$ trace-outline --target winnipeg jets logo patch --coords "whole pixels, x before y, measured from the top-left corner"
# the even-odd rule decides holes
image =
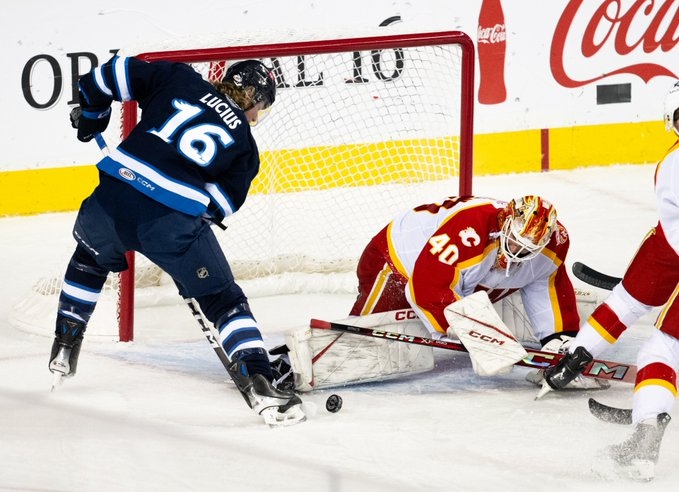
[[[198,278],[203,279],[209,277],[209,273],[206,267],[200,267],[196,272]]]

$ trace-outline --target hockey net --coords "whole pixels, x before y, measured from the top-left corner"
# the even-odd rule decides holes
[[[167,60],[189,63],[208,80],[221,79],[226,68],[235,61],[255,58],[274,68],[277,81],[277,96],[270,115],[252,130],[260,150],[261,166],[244,207],[226,221],[227,230],[214,229],[236,278],[248,296],[311,291],[353,291],[356,262],[367,242],[399,211],[452,194],[471,194],[473,117],[474,51],[472,42],[463,32],[445,32],[299,40],[270,44],[231,39],[227,47],[150,51],[137,56],[148,61]],[[119,277],[112,276],[101,299],[118,299],[119,340],[132,341],[135,300],[137,307],[181,302],[171,279],[140,255],[127,255],[133,267]],[[122,104],[120,129],[106,131],[111,146],[130,132],[139,118],[135,103]],[[58,296],[61,278],[41,282],[41,295]]]

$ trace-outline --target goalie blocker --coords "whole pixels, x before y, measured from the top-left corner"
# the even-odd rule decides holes
[[[397,377],[431,371],[434,366],[433,347],[403,343],[385,338],[371,339],[360,335],[308,328],[302,328],[287,332],[285,337],[293,373],[295,390],[302,392],[351,384],[389,380]],[[459,339],[469,352],[474,370],[478,375],[488,376],[510,372],[514,363],[527,355],[521,343],[537,343],[522,308],[518,294],[510,296],[495,304],[491,304],[485,292],[478,292],[448,306],[445,314],[450,326],[447,334],[450,339]],[[367,328],[378,328],[386,332],[422,337],[431,337],[430,333],[412,310],[398,310],[349,318],[337,322]],[[578,293],[578,304],[581,316],[589,315],[598,301],[590,292]]]

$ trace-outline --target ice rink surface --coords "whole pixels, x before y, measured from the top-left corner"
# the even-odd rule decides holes
[[[487,378],[476,377],[466,354],[437,350],[434,371],[387,383],[348,387],[308,394],[304,399],[318,410],[302,425],[270,430],[248,409],[185,306],[141,310],[133,343],[119,343],[110,338],[86,335],[77,376],[50,394],[51,376],[47,368],[53,330],[52,320],[33,332],[14,328],[7,319],[12,307],[21,300],[36,280],[55,269],[63,270],[73,244],[70,234],[74,213],[0,219],[0,248],[2,255],[0,297],[0,491],[207,491],[211,490],[294,491],[507,491],[544,490],[615,492],[674,490],[679,479],[679,423],[668,426],[654,482],[642,485],[595,472],[603,446],[624,440],[630,428],[602,423],[589,414],[586,403],[588,395],[617,406],[631,406],[631,385],[616,383],[608,391],[553,393],[535,402],[536,387],[523,380],[528,369],[516,367],[510,375]],[[552,201],[571,236],[570,264],[579,260],[609,274],[621,275],[645,233],[657,222],[653,191],[653,166],[622,166],[475,178],[474,194],[506,199],[525,194],[539,194]],[[333,320],[345,317],[354,299],[351,294],[297,295],[251,298],[252,309],[262,326],[267,346],[279,344],[286,329],[308,325],[310,317]],[[634,362],[637,346],[653,330],[647,319],[627,332],[604,358]],[[343,410],[333,415],[325,411],[323,402],[334,391],[344,398]]]

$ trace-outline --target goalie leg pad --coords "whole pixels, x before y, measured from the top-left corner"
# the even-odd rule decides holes
[[[286,332],[286,342],[295,379],[295,389],[302,392],[343,385],[387,380],[407,374],[414,374],[428,371],[434,368],[434,355],[431,347],[381,339],[373,339],[363,336],[318,329],[305,328]],[[383,324],[385,312],[372,315],[350,318],[341,322],[393,332],[427,337],[429,333],[419,320],[413,319]]]

